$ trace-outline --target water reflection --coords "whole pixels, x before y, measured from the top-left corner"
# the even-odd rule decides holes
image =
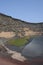
[[[34,57],[40,56],[38,57],[43,56],[43,36],[38,36],[40,37],[36,37],[36,38],[32,40],[32,42],[25,47],[22,52],[23,55],[31,58]]]

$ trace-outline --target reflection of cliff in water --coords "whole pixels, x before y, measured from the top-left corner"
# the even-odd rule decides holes
[[[5,44],[6,47],[13,51],[21,52],[24,46],[19,47],[11,45]]]

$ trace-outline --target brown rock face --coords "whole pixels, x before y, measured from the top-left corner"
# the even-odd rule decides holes
[[[5,32],[4,34],[7,34],[9,32],[9,35],[10,35],[10,32],[13,32],[14,33],[14,36],[19,36],[22,37],[22,36],[30,36],[30,35],[43,35],[43,23],[27,23],[28,22],[22,21],[22,20],[16,19],[11,17],[11,16],[8,16],[1,13],[0,13],[0,35],[1,35],[1,32]],[[7,36],[7,37],[9,37]],[[6,32],[7,32],[7,33]],[[2,36],[3,37],[3,36]],[[5,37],[6,37],[6,36]]]

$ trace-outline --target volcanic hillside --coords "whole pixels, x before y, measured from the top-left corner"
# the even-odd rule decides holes
[[[43,23],[28,23],[28,22],[17,19],[13,18],[10,16],[8,16],[4,14],[0,13],[0,37],[1,37],[9,38],[17,36],[18,38],[18,36],[21,37],[27,36],[38,35],[43,35]]]

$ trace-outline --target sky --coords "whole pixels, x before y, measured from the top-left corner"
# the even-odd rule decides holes
[[[36,23],[39,22],[43,22],[43,0],[0,0],[0,13],[4,13],[5,14],[13,17],[14,18],[20,19],[25,21],[30,22]]]

